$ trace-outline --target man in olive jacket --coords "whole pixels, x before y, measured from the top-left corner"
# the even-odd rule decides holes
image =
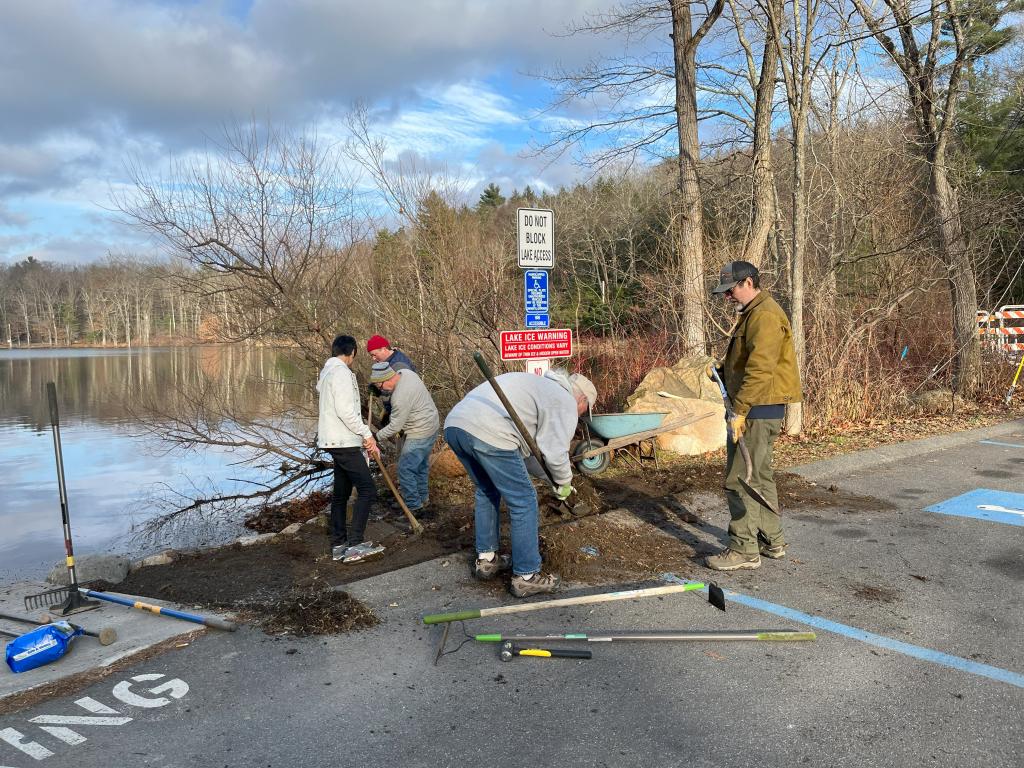
[[[772,469],[773,445],[781,430],[786,405],[801,401],[801,392],[790,323],[784,311],[768,293],[761,290],[758,269],[747,261],[736,261],[725,265],[713,293],[739,305],[740,309],[720,371],[735,412],[729,423],[732,440],[728,442],[725,489],[731,517],[729,528],[729,548],[706,559],[707,566],[715,570],[757,569],[761,563],[760,554],[772,559],[785,558],[786,548],[780,516],[757,502],[744,491],[739,481],[747,469],[734,443],[743,435],[753,464],[751,483],[778,510],[778,496]]]

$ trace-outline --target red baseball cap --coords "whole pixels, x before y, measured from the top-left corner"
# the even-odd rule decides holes
[[[368,353],[381,348],[390,348],[391,346],[390,342],[385,337],[378,335],[374,335],[367,341],[367,351]]]

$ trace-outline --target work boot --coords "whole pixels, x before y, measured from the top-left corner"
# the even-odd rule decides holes
[[[760,543],[760,555],[772,559],[783,559],[786,555],[786,549],[784,544],[775,545],[771,545],[764,543]]]
[[[480,580],[490,580],[509,568],[509,559],[507,555],[497,555],[490,561],[479,558],[476,559],[474,565],[474,577]]]
[[[519,598],[527,597],[538,594],[543,594],[555,592],[560,584],[560,577],[555,574],[548,574],[534,573],[530,579],[520,575],[514,575],[511,580],[510,591],[513,596]]]
[[[759,555],[746,555],[731,549],[727,549],[717,555],[708,556],[705,560],[706,566],[712,570],[725,571],[731,571],[745,569],[755,569],[759,568],[761,564]]]

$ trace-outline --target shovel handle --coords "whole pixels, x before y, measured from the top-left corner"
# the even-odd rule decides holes
[[[489,366],[479,351],[473,351],[473,358],[483,374],[492,387],[531,452],[535,456],[546,475],[552,487],[558,486],[539,449],[535,442],[496,380]]]

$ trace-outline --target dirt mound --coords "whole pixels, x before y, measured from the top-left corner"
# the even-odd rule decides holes
[[[443,449],[432,457],[430,468],[432,472],[436,472],[447,478],[455,478],[466,475],[466,470],[454,453],[449,447],[445,446]]]
[[[564,580],[592,584],[655,579],[668,571],[682,577],[694,570],[692,548],[681,540],[661,531],[620,509],[604,515],[545,529],[541,537],[541,549],[546,569],[560,574]]]
[[[318,581],[307,587],[296,586],[277,599],[249,606],[245,612],[253,617],[253,621],[270,634],[290,634],[300,637],[348,632],[370,628],[380,623],[375,614],[364,604],[342,591],[334,590],[326,583]]]

